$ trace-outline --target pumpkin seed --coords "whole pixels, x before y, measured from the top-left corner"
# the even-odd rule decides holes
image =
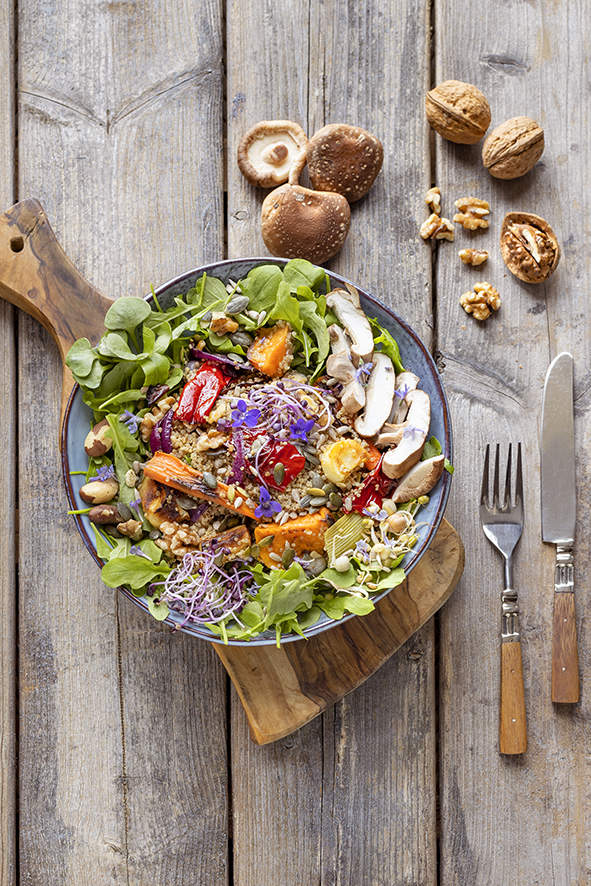
[[[122,536],[115,525],[108,525],[104,527],[105,532],[110,536],[114,538],[121,538]]]
[[[311,498],[310,507],[314,508],[318,508],[324,506],[327,500],[325,495]]]
[[[282,564],[286,569],[293,562],[295,554],[292,548],[287,547],[283,552],[281,559]]]
[[[325,497],[325,491],[322,487],[316,486],[312,486],[306,489],[307,494],[313,497]]]
[[[342,497],[339,493],[333,492],[329,495],[328,502],[329,508],[332,510],[338,510],[342,505]]]
[[[153,540],[160,538],[162,534],[161,530],[155,528],[151,530],[149,534],[149,538]]]
[[[203,480],[209,488],[214,489],[217,487],[217,480],[211,472],[205,471],[203,474]]]
[[[124,522],[128,520],[132,519],[133,515],[130,509],[126,504],[122,502],[117,502],[117,510],[121,517],[121,522]]]
[[[305,568],[307,573],[311,574],[313,576],[318,576],[326,569],[327,563],[324,557],[321,556],[311,560],[309,564]]]
[[[273,541],[273,535],[269,535],[264,537],[258,542],[260,548],[261,547],[262,547],[270,545]]]
[[[310,485],[314,487],[318,488],[322,487],[323,479],[321,475],[317,472],[312,472],[310,479]]]
[[[273,469],[273,476],[275,483],[279,486],[282,484],[285,476],[285,470],[284,466],[281,462],[277,462]]]
[[[201,319],[201,325],[205,326],[209,324],[211,322],[212,318],[212,313],[211,311],[207,311],[203,316]]]
[[[233,502],[236,496],[236,492],[234,487],[233,485],[229,485],[227,489],[226,496],[228,501],[231,503]]]
[[[229,302],[226,307],[225,312],[228,315],[234,315],[242,313],[249,306],[249,297],[242,295],[235,295]]]
[[[260,545],[258,544],[252,544],[249,550],[249,555],[254,558],[258,558],[260,551]]]
[[[334,484],[330,483],[327,483],[322,486],[323,493],[328,495],[332,492],[336,491]]]

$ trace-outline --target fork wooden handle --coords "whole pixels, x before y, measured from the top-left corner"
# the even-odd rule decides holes
[[[523,754],[527,749],[527,734],[521,646],[519,639],[501,643],[501,690],[499,732],[499,749],[501,754]]]
[[[556,703],[575,703],[579,701],[580,695],[575,606],[574,591],[556,592],[554,598],[553,630],[552,643],[552,701]]]

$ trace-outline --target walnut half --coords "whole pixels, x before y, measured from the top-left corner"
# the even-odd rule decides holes
[[[484,217],[490,215],[490,207],[488,202],[472,196],[459,198],[455,202],[455,206],[459,211],[453,216],[453,221],[459,223],[467,230],[486,229],[489,227],[489,220]]]
[[[441,196],[440,187],[434,186],[428,190],[425,196],[425,202],[433,214],[434,213],[439,214],[441,210]]]
[[[449,219],[443,218],[433,212],[432,214],[421,226],[419,230],[420,235],[424,240],[433,239],[445,239],[450,241],[454,241],[454,232],[453,227]]]
[[[477,320],[482,321],[486,320],[490,316],[492,311],[496,311],[500,308],[501,302],[500,296],[497,290],[488,282],[484,281],[474,284],[473,290],[465,293],[460,297],[460,302],[466,313],[471,314]]]
[[[463,263],[467,264],[473,267],[481,265],[488,260],[488,251],[484,250],[477,250],[469,248],[466,248],[459,251],[458,254]]]
[[[511,212],[506,215],[501,228],[500,248],[504,262],[514,275],[525,282],[538,283],[545,281],[553,272],[558,264],[560,256],[560,248],[555,234],[550,225],[541,217],[531,213]]]

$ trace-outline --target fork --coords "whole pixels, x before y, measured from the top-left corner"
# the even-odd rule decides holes
[[[480,510],[480,517],[484,534],[504,558],[504,588],[502,593],[501,668],[501,690],[499,728],[499,751],[503,754],[523,754],[527,748],[526,719],[517,591],[513,587],[513,554],[522,534],[523,520],[522,447],[518,442],[515,477],[515,498],[511,497],[512,479],[512,445],[509,443],[504,493],[500,498],[500,444],[496,445],[494,468],[492,503],[489,497],[489,468],[491,445],[487,444],[483,470]]]

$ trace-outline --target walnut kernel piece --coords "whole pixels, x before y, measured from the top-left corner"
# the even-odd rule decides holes
[[[232,318],[227,316],[224,312],[213,312],[210,324],[210,329],[218,335],[222,335],[235,332],[239,326],[238,322]]]
[[[462,197],[455,201],[455,207],[460,211],[453,216],[453,221],[460,224],[467,230],[486,229],[489,227],[489,220],[484,217],[490,214],[489,202],[485,201],[471,196],[469,197]]]
[[[439,214],[441,210],[441,196],[440,187],[434,186],[425,194],[425,202],[433,214],[434,213]]]
[[[450,241],[454,241],[454,232],[453,227],[449,219],[441,217],[434,212],[421,226],[419,230],[420,235],[424,240],[433,239],[445,239]]]
[[[426,94],[426,113],[428,121],[432,128],[449,141],[462,144],[474,144],[482,138],[489,126],[491,117],[488,101],[478,88],[462,81],[448,80],[439,84]]]
[[[176,402],[176,396],[168,396],[158,401],[153,409],[143,417],[139,427],[141,439],[145,442],[148,442],[152,431],[157,422],[163,417]]]
[[[469,248],[461,249],[458,254],[463,263],[467,264],[473,267],[477,267],[487,261],[489,253],[485,250],[477,250]]]
[[[501,304],[500,294],[489,282],[483,281],[474,284],[473,290],[463,294],[460,299],[460,304],[468,314],[472,314],[475,319],[480,321],[484,321],[490,316],[492,311],[497,311]]]
[[[555,234],[550,225],[541,217],[531,213],[513,212],[507,214],[502,224],[500,244],[501,252],[505,264],[514,275],[525,282],[534,284],[543,282],[552,274],[558,264],[560,256],[560,248]]]
[[[129,519],[128,521],[117,523],[117,530],[123,535],[130,538],[133,541],[139,541],[142,537],[142,523],[134,519]]]

